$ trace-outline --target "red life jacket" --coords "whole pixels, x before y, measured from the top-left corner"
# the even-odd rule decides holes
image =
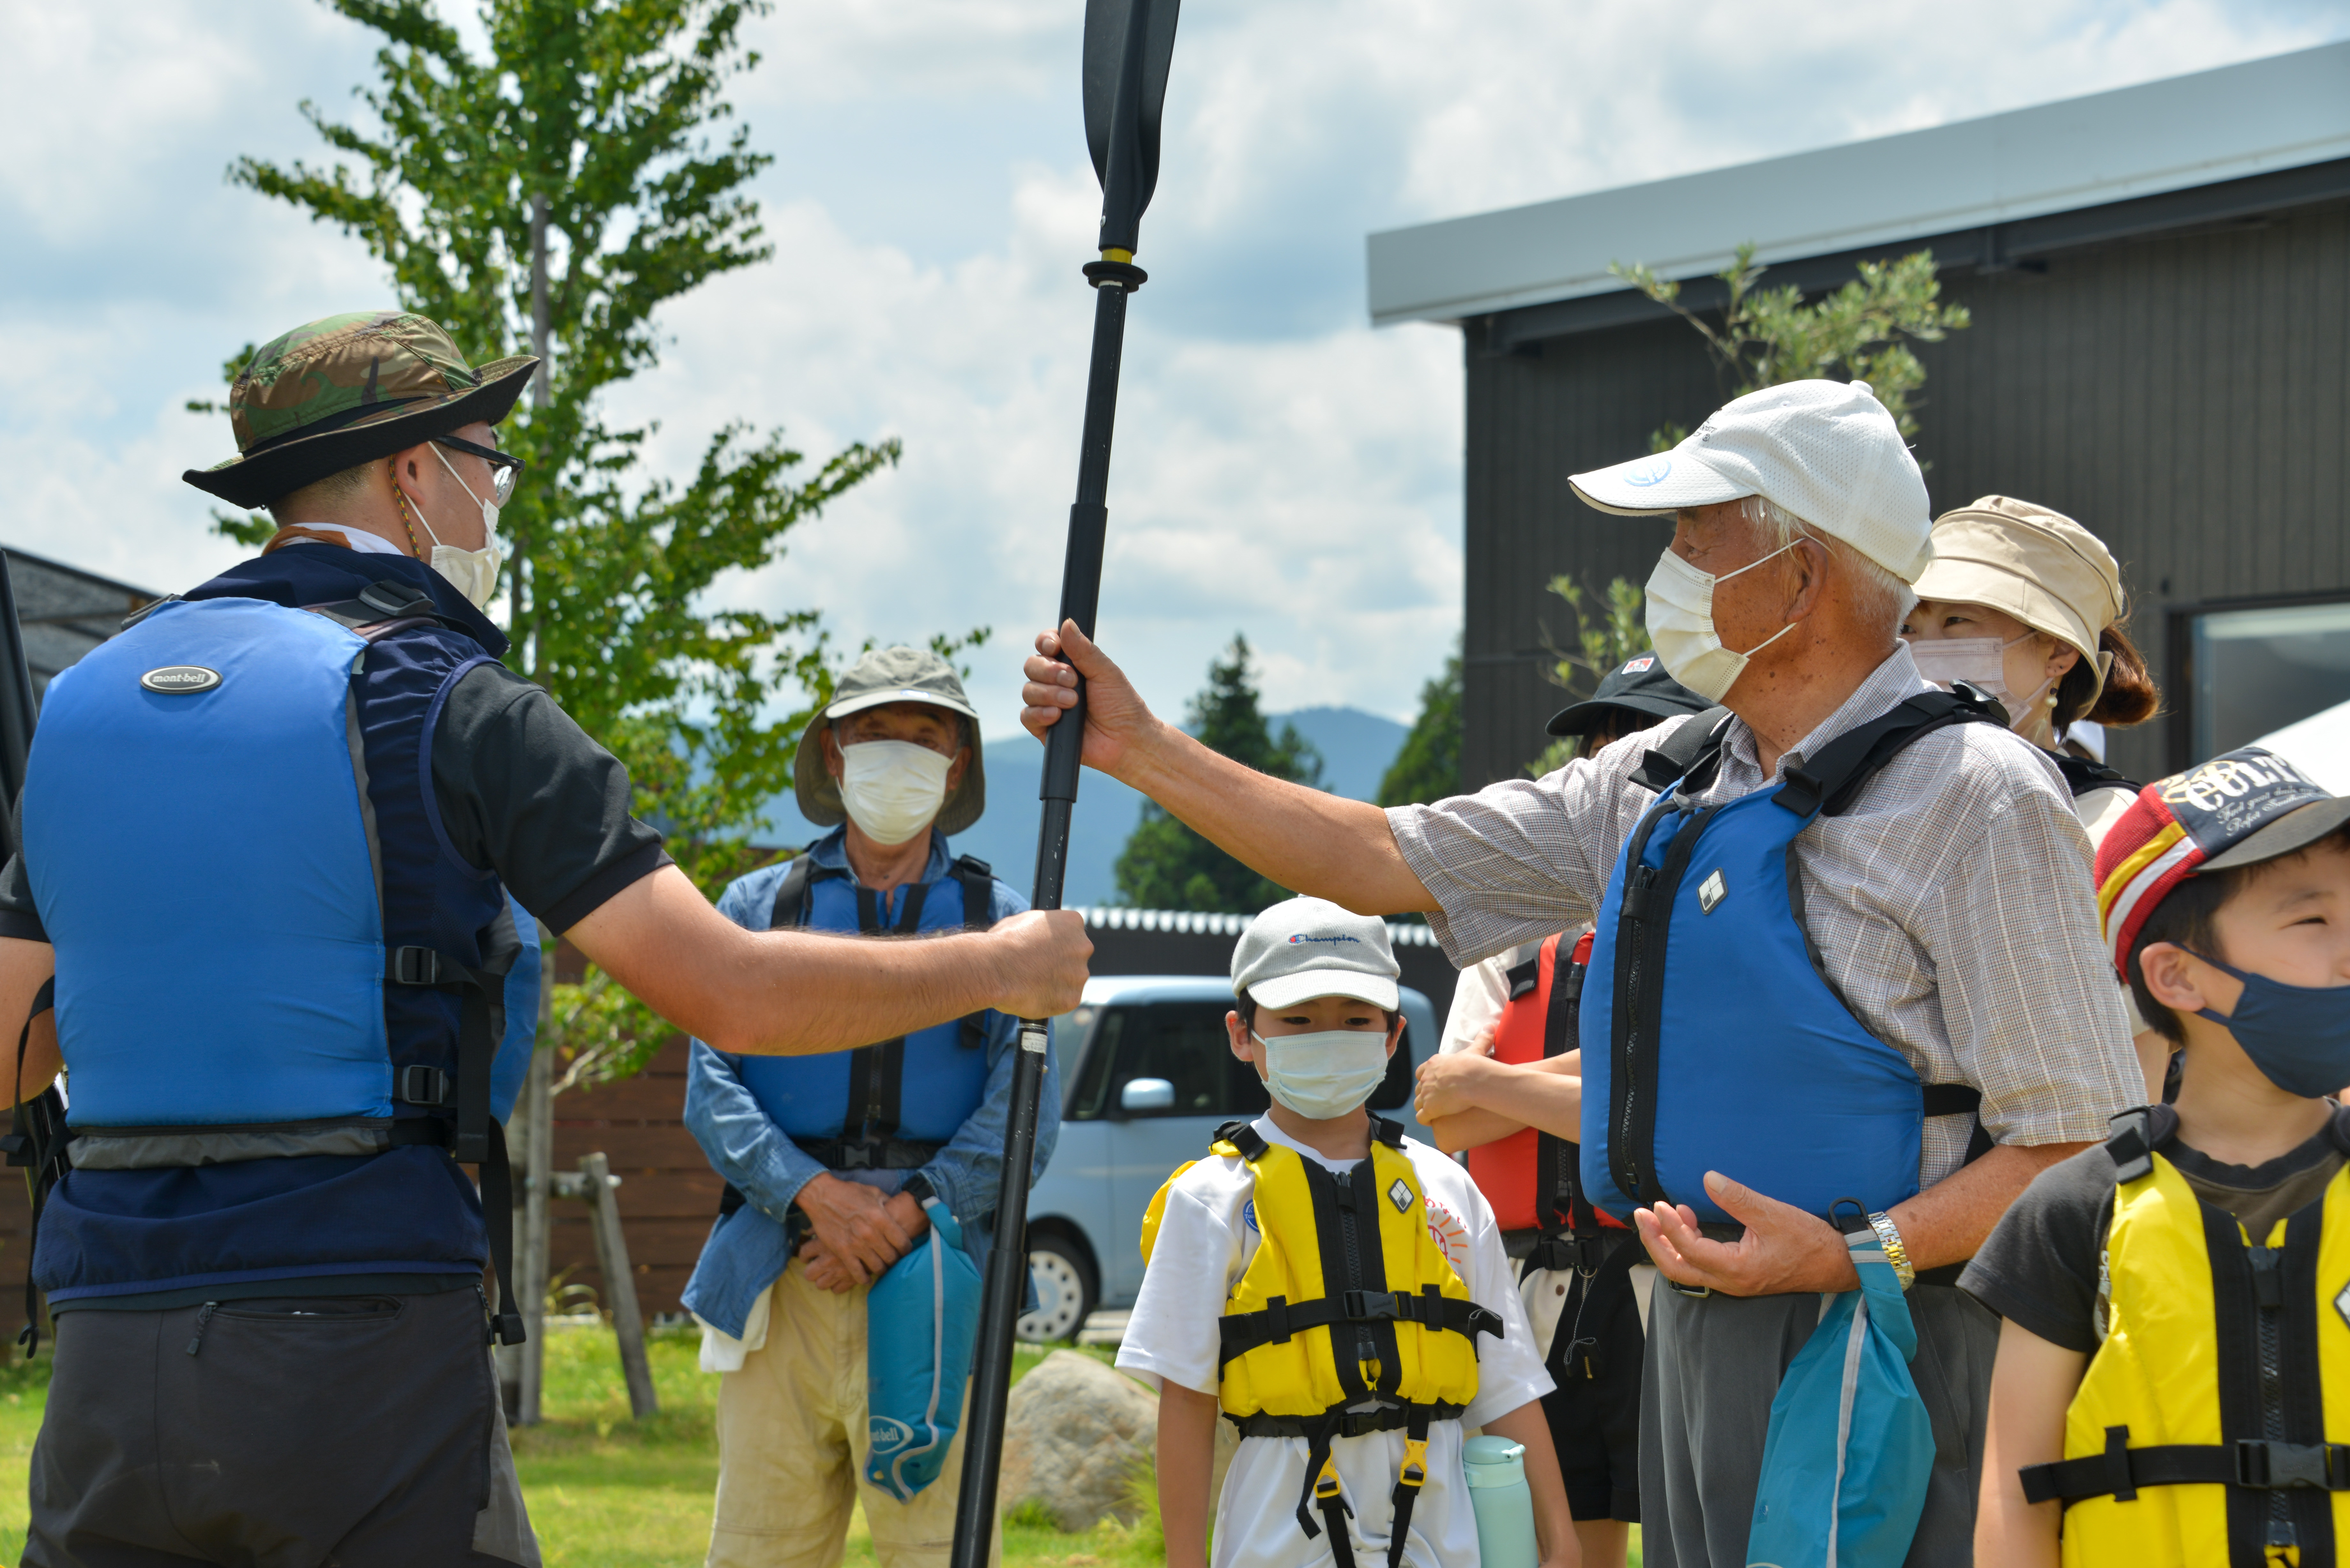
[[[1579,1144],[1530,1127],[1468,1152],[1468,1168],[1505,1232],[1533,1231],[1545,1237],[1563,1232],[1577,1236],[1595,1235],[1599,1229],[1626,1230],[1621,1221],[1592,1209],[1581,1194],[1578,1177]],[[1544,940],[1534,958],[1508,971],[1510,994],[1497,1024],[1493,1058],[1516,1065],[1534,1063],[1575,1049],[1578,1003],[1594,938],[1587,930],[1571,947],[1565,973],[1559,973],[1560,935]]]

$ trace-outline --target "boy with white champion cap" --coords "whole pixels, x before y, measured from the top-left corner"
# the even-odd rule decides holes
[[[1397,1568],[1475,1563],[1479,1548],[1461,1459],[1464,1425],[1522,1444],[1544,1568],[1577,1564],[1577,1548],[1540,1399],[1553,1386],[1535,1349],[1492,1213],[1461,1167],[1366,1109],[1402,1035],[1396,964],[1384,921],[1303,897],[1263,910],[1242,937],[1232,961],[1236,1009],[1226,1016],[1232,1051],[1263,1077],[1273,1103],[1265,1116],[1221,1127],[1208,1157],[1180,1168],[1154,1199],[1142,1231],[1148,1269],[1117,1364],[1160,1388],[1157,1466],[1169,1568],[1206,1568],[1214,1425],[1220,1410],[1243,1434],[1214,1508],[1214,1568]]]

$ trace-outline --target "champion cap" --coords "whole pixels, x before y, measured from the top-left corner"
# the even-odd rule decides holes
[[[2126,978],[2127,955],[2152,910],[2186,878],[2200,872],[2249,867],[2308,846],[2350,822],[2350,798],[2336,797],[2308,779],[2293,764],[2261,747],[2246,747],[2217,756],[2194,769],[2150,784],[2116,820],[2100,845],[2095,866],[2101,925],[2117,971]]]
[[[1784,383],[1742,396],[1722,407],[1673,450],[1569,477],[1577,496],[1598,510],[1624,515],[1658,515],[1760,495],[1829,536],[1841,540],[1908,583],[1915,583],[1932,558],[1930,507],[1921,472],[1893,418],[1866,383],[1810,379]]]
[[[1278,1010],[1312,998],[1335,995],[1353,998],[1390,1012],[1399,1008],[1399,969],[1385,921],[1378,917],[1356,915],[1329,901],[1304,896],[1271,907],[1255,917],[1236,944],[1232,962],[1232,985],[1262,1006]]]

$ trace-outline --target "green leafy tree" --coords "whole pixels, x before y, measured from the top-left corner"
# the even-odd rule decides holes
[[[1546,625],[1543,628],[1544,644],[1553,661],[1544,677],[1577,701],[1592,696],[1601,680],[1649,646],[1643,618],[1643,588],[1622,577],[1614,578],[1596,599],[1586,604],[1586,589],[1569,574],[1554,576],[1546,590],[1565,601],[1575,617],[1572,648],[1562,647],[1553,640]],[[1528,776],[1541,777],[1565,764],[1575,747],[1573,736],[1555,738],[1526,767]]]
[[[773,254],[746,185],[766,164],[723,95],[729,81],[758,63],[739,35],[765,0],[483,0],[477,12],[487,52],[474,54],[429,0],[324,0],[380,36],[373,80],[358,90],[367,123],[338,121],[307,100],[301,110],[335,155],[326,165],[238,159],[228,178],[360,240],[387,267],[399,303],[441,322],[474,359],[542,351],[547,367],[500,437],[530,468],[499,522],[509,559],[504,612],[512,667],[544,686],[630,770],[638,814],[662,826],[674,858],[709,893],[758,860],[749,842],[764,803],[788,788],[797,737],[831,690],[827,642],[813,608],[774,615],[712,603],[723,576],[774,563],[789,532],[900,455],[896,440],[854,443],[813,465],[777,431],[732,422],[710,436],[691,473],[679,481],[644,472],[641,456],[657,426],[617,426],[604,414],[605,393],[658,361],[661,306]],[[592,971],[584,989],[559,988],[558,1012],[579,1015],[556,1033],[596,1077],[622,1075],[650,1055],[669,1032],[631,999]],[[258,543],[267,520],[224,518],[219,531]]]
[[[1115,863],[1115,877],[1121,901],[1133,907],[1251,913],[1290,896],[1147,800],[1139,821]],[[1227,649],[1210,667],[1207,686],[1190,702],[1186,728],[1211,750],[1270,776],[1319,787],[1324,763],[1317,749],[1286,722],[1277,737],[1269,731],[1250,671],[1251,649],[1238,632]]]
[[[681,482],[643,472],[640,456],[656,426],[616,427],[602,413],[603,394],[657,362],[660,306],[773,254],[745,186],[767,164],[722,95],[729,79],[757,64],[738,36],[762,0],[484,0],[478,14],[488,52],[476,56],[428,0],[326,0],[381,36],[374,81],[358,92],[373,124],[341,123],[307,101],[301,110],[338,158],[327,166],[239,159],[229,178],[361,240],[388,267],[400,304],[438,320],[477,359],[546,348],[547,377],[502,430],[502,442],[531,465],[500,524],[510,554],[504,609],[513,666],[542,685],[630,768],[639,813],[663,824],[673,857],[708,892],[746,867],[759,805],[789,785],[792,752],[812,705],[775,716],[779,702],[822,701],[829,687],[815,610],[769,614],[708,604],[721,576],[774,562],[788,532],[899,455],[896,441],[853,444],[802,472],[806,458],[777,432],[731,423],[710,437],[692,474]]]
[[[1383,806],[1431,802],[1461,793],[1462,700],[1462,659],[1458,641],[1439,675],[1422,685],[1419,714],[1381,780],[1377,803]]]
[[[1798,379],[1866,379],[1908,437],[1918,433],[1912,401],[1927,376],[1908,341],[1936,341],[1971,324],[1965,306],[1938,304],[1940,288],[1931,251],[1921,251],[1892,261],[1859,263],[1857,278],[1808,304],[1795,285],[1762,289],[1755,286],[1768,268],[1754,263],[1754,244],[1740,244],[1731,267],[1717,275],[1729,295],[1718,310],[1692,311],[1679,301],[1680,283],[1659,278],[1646,264],[1611,264],[1610,273],[1673,311],[1698,331],[1732,397]],[[1668,424],[1651,436],[1652,451],[1667,451],[1686,436],[1686,430]]]

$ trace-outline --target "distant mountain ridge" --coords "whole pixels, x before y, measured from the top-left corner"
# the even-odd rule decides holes
[[[988,808],[979,823],[951,841],[954,849],[987,860],[1003,878],[1024,892],[1032,881],[1041,814],[1039,791],[1044,748],[1024,734],[988,742],[983,748]],[[1320,706],[1266,717],[1275,733],[1287,722],[1323,753],[1326,786],[1335,794],[1367,801],[1375,797],[1380,779],[1408,734],[1408,725],[1349,707]],[[1107,904],[1116,898],[1114,863],[1139,816],[1143,796],[1115,780],[1088,770],[1082,776],[1073,826],[1064,903],[1072,906]],[[801,816],[788,794],[768,803],[768,830],[756,836],[762,844],[799,846],[821,835]]]

